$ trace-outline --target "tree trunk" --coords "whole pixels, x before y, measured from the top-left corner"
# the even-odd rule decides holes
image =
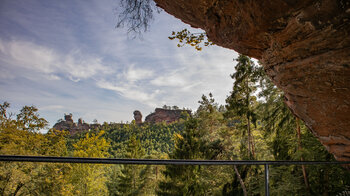
[[[158,178],[158,166],[156,166],[156,181]]]
[[[237,176],[240,182],[243,192],[244,196],[247,196],[247,191],[243,180],[240,175],[236,165],[234,165],[234,169]]]
[[[250,159],[252,154],[251,151],[251,138],[250,125],[250,121],[249,114],[247,114],[247,119],[248,121],[247,126],[248,140],[248,149],[249,157]]]
[[[13,195],[16,196],[17,194],[24,184],[20,182],[17,186],[15,191]]]
[[[248,138],[248,144],[249,158],[253,157],[251,158],[255,159],[255,152],[254,145],[252,137],[253,137],[252,135],[250,123],[250,118],[251,117],[247,116],[248,124],[247,122]]]
[[[325,168],[324,173],[324,178],[323,176],[324,180],[323,192],[323,196],[329,196],[329,175],[328,170],[329,169]]]
[[[298,150],[302,150],[301,137],[301,132],[299,123],[299,119],[297,117],[296,119],[297,132],[298,144]],[[306,188],[309,192],[310,194],[310,189],[308,179],[306,170],[305,165],[301,165],[304,179],[304,181]],[[301,161],[304,161],[303,157],[301,155]]]
[[[255,147],[254,138],[253,134],[251,134],[251,138],[252,152],[253,157],[255,160]]]

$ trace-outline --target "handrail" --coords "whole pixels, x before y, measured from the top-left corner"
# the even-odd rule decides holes
[[[71,157],[42,156],[32,156],[10,155],[0,155],[0,161],[28,162],[43,162],[66,163],[82,163],[105,164],[130,164],[153,165],[316,165],[339,164],[350,164],[350,161],[270,161],[248,160],[192,160],[170,159],[127,159],[105,158],[93,158]]]

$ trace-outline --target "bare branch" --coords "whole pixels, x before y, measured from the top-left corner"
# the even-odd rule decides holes
[[[128,34],[132,34],[133,38],[140,35],[144,32],[148,31],[149,29],[150,24],[154,18],[154,11],[158,12],[159,14],[160,10],[155,4],[153,0],[122,0],[119,2],[121,2],[119,7],[115,9],[115,13],[118,15],[118,20],[116,26],[116,28],[122,28],[126,26],[128,29]]]

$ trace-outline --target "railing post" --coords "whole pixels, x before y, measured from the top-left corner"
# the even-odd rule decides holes
[[[265,164],[265,196],[269,196],[269,165],[267,164]]]

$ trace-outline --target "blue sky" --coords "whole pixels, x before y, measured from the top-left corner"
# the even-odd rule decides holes
[[[223,104],[232,87],[232,80],[229,76],[233,71],[234,63],[232,59],[238,56],[234,51],[215,46],[205,47],[201,53],[190,47],[177,48],[177,42],[167,39],[172,31],[178,31],[186,28],[196,31],[164,11],[156,15],[149,32],[143,34],[141,39],[129,39],[125,29],[115,29],[116,21],[116,16],[114,8],[118,7],[119,0],[82,0],[78,1],[64,0],[57,1],[37,0],[1,0],[0,8],[0,102],[6,101],[11,103],[11,111],[16,112],[24,105],[34,105],[39,108],[40,115],[49,121],[51,126],[66,113],[72,113],[75,121],[81,117],[88,123],[95,119],[101,122],[124,122],[133,120],[133,111],[137,109],[141,111],[144,117],[159,107],[165,105],[184,107],[196,110],[202,94],[212,92],[215,98],[219,103]]]

